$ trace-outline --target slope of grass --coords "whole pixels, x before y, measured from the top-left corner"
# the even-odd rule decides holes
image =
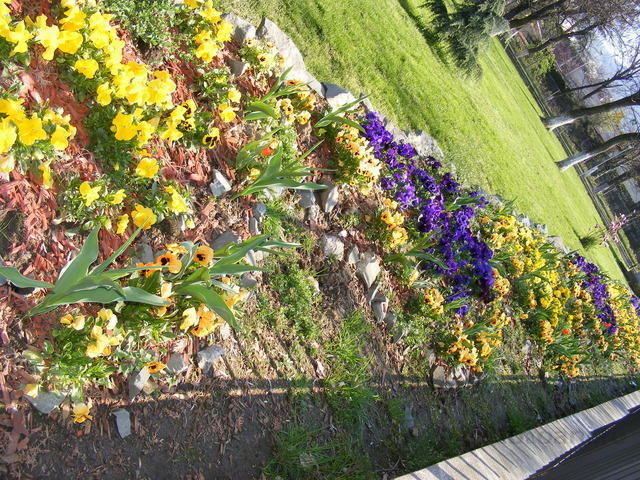
[[[599,218],[577,175],[572,172],[561,174],[552,162],[564,158],[563,149],[555,137],[546,131],[539,120],[540,110],[504,51],[496,40],[480,60],[485,74],[480,80],[465,78],[460,71],[442,61],[439,47],[427,43],[428,12],[418,6],[423,2],[416,0],[220,0],[218,5],[258,23],[262,14],[271,18],[293,38],[304,55],[308,69],[320,80],[337,83],[356,93],[369,93],[374,104],[404,128],[426,129],[437,139],[460,177],[471,185],[476,184],[515,201],[517,208],[538,222],[548,224],[551,233],[563,237],[570,248],[581,249],[576,232],[586,232]],[[610,252],[602,249],[588,256],[613,277],[623,278]]]

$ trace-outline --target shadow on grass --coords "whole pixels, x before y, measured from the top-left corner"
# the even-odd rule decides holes
[[[328,385],[317,379],[206,378],[197,384],[185,383],[170,392],[144,397],[124,405],[131,414],[134,434],[124,439],[117,434],[112,412],[123,406],[106,400],[94,407],[94,419],[89,430],[73,426],[57,411],[48,418],[34,417],[31,427],[44,426],[43,430],[32,435],[33,451],[26,450],[29,460],[19,473],[40,478],[259,478],[263,471],[269,477],[317,479],[326,478],[364,479],[387,472],[391,476],[415,470],[625,394],[634,389],[626,377],[584,377],[568,383],[544,385],[526,376],[506,376],[497,381],[458,390],[433,390],[424,378],[392,374],[383,380],[369,380],[365,386],[377,394],[366,408],[363,424],[343,423],[327,403]]]
[[[449,56],[447,50],[447,45],[441,41],[441,33],[437,27],[436,23],[429,25],[425,24],[424,19],[415,11],[415,7],[411,4],[410,0],[398,0],[400,5],[412,21],[434,53],[444,65],[449,65]],[[427,10],[437,19],[448,19],[448,13],[447,8],[443,0],[427,0],[416,8]]]

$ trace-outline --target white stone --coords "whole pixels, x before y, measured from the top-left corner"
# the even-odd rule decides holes
[[[228,231],[216,237],[212,243],[212,247],[215,252],[225,247],[230,244],[236,244],[240,243],[241,239],[238,235],[230,231]]]
[[[340,238],[336,236],[332,235],[325,235],[320,242],[320,246],[322,249],[325,256],[330,257],[328,256],[339,258],[337,259],[342,260],[344,253],[344,245]]]
[[[358,261],[360,257],[360,253],[356,245],[355,247],[355,244],[349,252],[347,259],[347,263],[350,264],[355,265]]]
[[[197,354],[198,360],[198,367],[206,373],[212,366],[216,359],[220,358],[225,352],[224,348],[217,345],[212,345],[202,350]]]
[[[338,203],[340,198],[339,189],[338,185],[327,179],[322,179],[319,183],[328,187],[324,190],[320,190],[318,194],[319,198],[319,203],[322,210],[326,213],[330,213],[336,207]]]
[[[278,50],[284,58],[284,69],[291,68],[288,78],[301,81],[308,84],[316,93],[322,94],[322,84],[307,72],[302,55],[297,47],[290,37],[286,34],[273,22],[265,17],[261,23],[257,30],[256,35],[260,38],[270,41]]]
[[[33,397],[26,395],[23,396],[32,404],[32,406],[42,413],[46,415],[50,413],[63,402],[66,397],[65,395],[61,395],[50,392],[44,391],[39,391],[36,397]]]
[[[119,433],[122,438],[128,437],[131,433],[131,426],[130,413],[125,409],[120,409],[112,413],[116,418],[116,425]]]
[[[173,375],[177,375],[187,370],[190,363],[185,359],[185,356],[181,353],[176,352],[171,355],[167,363],[167,371]]]
[[[213,181],[210,185],[211,192],[215,197],[219,197],[230,191],[232,187],[230,183],[226,177],[218,170],[214,168],[213,173]]]
[[[327,102],[333,111],[347,104],[354,102],[356,99],[354,95],[348,91],[337,85],[330,83],[322,82],[323,91],[323,95],[327,101]]]
[[[366,288],[370,288],[377,278],[381,270],[376,255],[372,252],[369,251],[362,254],[359,260],[356,264],[357,274],[360,279]]]
[[[235,26],[234,31],[232,35],[232,39],[237,42],[242,44],[248,38],[254,38],[256,34],[256,28],[247,20],[232,13],[225,13],[222,18]]]
[[[242,76],[249,66],[249,64],[245,62],[237,60],[229,60],[228,62],[231,73],[236,77]]]
[[[131,376],[128,381],[129,399],[132,400],[142,391],[146,383],[150,377],[150,373],[146,367],[143,367],[139,372]]]

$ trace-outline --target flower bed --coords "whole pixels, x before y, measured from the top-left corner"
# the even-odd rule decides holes
[[[0,56],[5,90],[0,99],[0,166],[3,200],[12,210],[24,213],[24,241],[14,241],[6,258],[15,268],[3,268],[14,292],[36,287],[50,290],[36,293],[28,305],[12,296],[3,304],[13,320],[30,310],[44,326],[44,333],[26,353],[38,382],[23,385],[24,394],[35,396],[39,389],[68,393],[75,401],[74,418],[79,424],[92,418],[84,396],[93,386],[110,387],[134,375],[148,374],[173,383],[164,368],[170,348],[182,341],[210,340],[222,324],[236,322],[234,307],[248,296],[237,277],[256,268],[247,254],[297,246],[258,234],[239,243],[214,249],[206,244],[224,209],[239,218],[246,214],[247,198],[275,198],[283,189],[319,191],[328,185],[307,181],[317,176],[316,168],[335,167],[335,178],[364,202],[380,199],[369,219],[369,245],[387,258],[386,266],[396,285],[403,283],[399,325],[408,329],[404,340],[415,359],[434,349],[442,366],[465,366],[477,373],[496,367],[507,330],[520,327],[539,350],[544,366],[575,377],[581,366],[602,357],[639,361],[639,300],[624,287],[609,281],[581,256],[561,254],[541,234],[517,222],[510,211],[488,203],[479,193],[464,188],[433,158],[420,158],[412,145],[394,139],[376,112],[357,110],[356,101],[329,113],[310,88],[282,72],[282,59],[272,44],[248,37],[241,45],[231,40],[234,28],[208,0],[189,0],[179,5],[173,27],[175,55],[165,62],[146,62],[111,16],[96,3],[65,0],[33,18],[12,12],[7,1],[0,3]],[[154,238],[157,254],[143,262],[123,254],[140,233]],[[60,86],[67,101],[35,82],[23,89],[20,81],[48,76]],[[217,194],[207,183],[223,173],[232,178],[234,185]],[[227,62],[245,62],[246,73],[231,75]],[[86,239],[80,253],[69,263],[67,252],[80,246],[80,239]],[[47,198],[45,207],[33,199]]]

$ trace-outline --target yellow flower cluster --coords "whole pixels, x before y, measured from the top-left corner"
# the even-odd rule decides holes
[[[225,322],[224,320],[216,314],[208,309],[205,304],[201,304],[197,310],[193,306],[183,311],[182,316],[182,321],[179,328],[184,331],[189,331],[194,335],[200,338],[204,337],[212,333]]]
[[[389,245],[392,248],[396,248],[408,242],[408,233],[404,227],[401,227],[405,220],[404,215],[397,211],[398,203],[387,198],[383,199],[383,205],[385,208],[380,215],[380,220],[385,224],[387,229],[391,234]]]
[[[240,51],[243,60],[251,65],[252,68],[259,73],[270,72],[274,71],[277,67],[282,65],[284,61],[275,47],[271,42],[264,41],[249,37],[245,41]]]
[[[336,137],[336,143],[344,149],[345,155],[339,155],[338,164],[341,173],[350,184],[359,186],[360,190],[363,194],[368,195],[372,190],[373,186],[377,184],[382,167],[380,161],[374,157],[373,149],[356,128],[349,126],[344,126],[338,133]]]
[[[206,63],[210,63],[215,59],[225,43],[231,40],[234,27],[232,24],[222,19],[221,12],[214,8],[212,0],[190,0],[185,3],[191,10],[195,12],[201,21],[197,23],[197,33],[194,37],[194,41],[197,46],[195,50],[195,56],[199,59]]]
[[[29,115],[23,106],[24,100],[13,98],[0,98],[0,172],[8,173],[14,169],[16,164],[15,158],[11,153],[12,149],[17,142],[26,147],[32,147],[38,142],[47,140],[54,150],[62,151],[67,148],[69,140],[75,136],[76,128],[70,124],[70,116],[50,109],[46,109],[38,113],[32,112]],[[39,167],[42,172],[44,185],[48,188],[52,186],[50,161],[44,163]]]
[[[430,288],[425,292],[424,299],[425,304],[430,308],[432,312],[438,315],[442,315],[444,313],[444,309],[445,299],[441,292],[436,288]]]

